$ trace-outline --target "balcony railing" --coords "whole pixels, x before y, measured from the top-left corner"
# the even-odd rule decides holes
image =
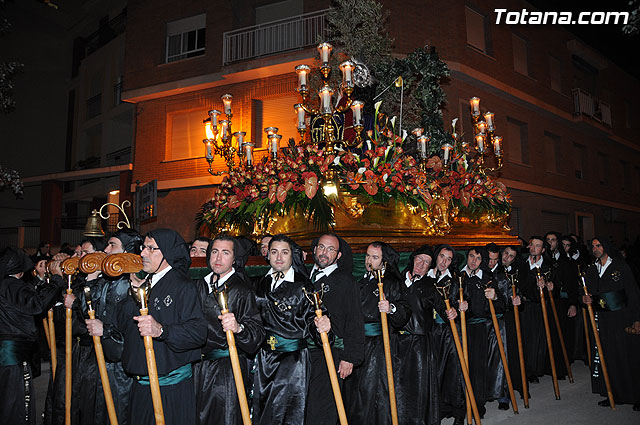
[[[584,115],[589,117],[610,127],[612,126],[612,122],[610,105],[595,98],[589,93],[581,89],[577,88],[572,90],[574,101],[574,115]]]
[[[223,33],[223,66],[231,63],[304,48],[314,45],[321,39],[327,37],[326,16],[330,9],[318,11],[280,20]]]

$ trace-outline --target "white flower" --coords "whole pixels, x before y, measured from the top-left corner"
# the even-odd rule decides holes
[[[361,175],[365,173],[364,172],[366,171],[366,168],[364,167],[362,167],[358,169],[357,173]]]

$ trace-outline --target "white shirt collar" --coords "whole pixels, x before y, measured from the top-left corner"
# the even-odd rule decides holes
[[[512,265],[508,265],[510,266],[504,266],[505,270],[508,272],[510,272],[512,268]]]
[[[235,272],[235,268],[232,267],[231,271],[227,274],[224,276],[219,278],[217,282],[211,283],[212,278],[214,273],[212,272],[205,276],[205,281],[208,285],[209,291],[210,294],[216,288],[220,288]]]
[[[335,263],[328,266],[323,269],[319,269],[316,264],[314,265],[311,271],[312,275],[315,270],[319,270],[319,272],[316,278],[316,280],[320,278],[323,275],[328,276],[335,271],[338,267],[337,263]]]
[[[608,256],[607,260],[603,266],[599,260],[596,264],[596,265],[599,275],[599,277],[602,277],[608,267],[612,262],[612,260],[610,256]]]
[[[451,278],[451,275],[449,269],[446,269],[445,272],[440,275],[437,281],[438,282],[447,276]],[[435,278],[436,276],[436,268],[429,270],[429,273],[428,271],[427,276],[431,278]]]
[[[276,281],[274,279],[273,273],[277,272],[272,268],[271,267],[269,271],[266,275],[271,276],[272,281],[271,288],[272,291],[279,287],[284,281],[293,282],[295,281],[295,272],[293,268],[294,267],[290,267],[286,273],[285,273],[283,278]]]
[[[151,282],[151,288],[153,288],[157,282],[165,276],[172,268],[169,264],[167,267],[161,271],[156,273],[152,275]]]
[[[410,272],[408,271],[407,271],[405,276],[405,280],[404,282],[407,287],[409,287],[413,284],[414,280],[413,280]]]
[[[580,253],[578,250],[576,253],[572,255],[572,257],[575,261],[576,260],[580,257]]]
[[[476,276],[480,279],[482,279],[483,275],[482,269],[478,268],[477,270],[476,268],[475,274],[471,274],[473,273],[469,270],[468,266],[464,266],[466,267],[462,270],[470,277]]]
[[[531,261],[531,256],[527,259],[530,269],[531,270],[532,270],[537,267],[541,267],[543,261],[543,257],[541,256],[540,255],[540,259],[536,262],[532,264]]]
[[[558,260],[560,257],[560,253],[561,252],[557,251],[553,254],[555,259]]]
[[[491,270],[491,271],[493,274],[496,270],[499,264],[500,263],[496,263],[496,264]]]

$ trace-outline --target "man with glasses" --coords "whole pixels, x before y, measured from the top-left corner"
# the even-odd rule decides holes
[[[147,233],[142,246],[143,269],[148,275],[143,284],[150,285],[148,300],[149,315],[140,315],[140,308],[132,297],[127,297],[116,314],[114,326],[121,333],[124,343],[122,354],[122,363],[125,371],[136,378],[129,397],[129,424],[155,424],[143,337],[152,336],[166,423],[195,424],[195,415],[185,415],[184,412],[195,411],[195,399],[191,363],[200,360],[200,348],[206,341],[207,329],[196,289],[187,273],[191,261],[186,243],[178,233],[169,229],[158,229]],[[105,346],[112,342],[104,340]]]
[[[333,357],[341,387],[344,379],[350,377],[354,366],[361,364],[364,354],[364,327],[357,286],[352,274],[352,252],[349,245],[335,234],[324,234],[312,243],[314,263],[311,273],[313,291],[321,291],[323,304],[331,318],[332,330],[336,337],[332,349]],[[307,402],[306,425],[320,424],[335,425],[338,421],[337,411],[322,347],[309,338],[308,343],[311,361],[310,391]]]

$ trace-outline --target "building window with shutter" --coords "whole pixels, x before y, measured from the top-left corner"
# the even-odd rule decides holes
[[[609,168],[609,156],[603,153],[598,152],[597,156],[599,175],[599,181],[601,185],[608,185],[610,169]]]
[[[562,164],[560,152],[561,140],[560,136],[558,136],[552,133],[545,131],[544,136],[545,153],[546,157],[545,162],[547,172],[560,173],[562,169]]]
[[[489,54],[486,34],[487,35],[485,19],[484,15],[468,7],[465,7],[466,27],[467,41],[467,45],[474,47],[484,53]]]
[[[206,14],[201,14],[192,17],[167,23],[166,52],[166,63],[172,62],[205,54],[206,25]]]
[[[514,70],[519,73],[527,76],[529,75],[528,66],[528,52],[527,41],[520,37],[512,33],[512,45],[514,66]]]
[[[509,149],[507,150],[510,160],[522,164],[529,164],[528,135],[528,124],[509,117],[507,117],[507,135],[509,142]]]
[[[294,113],[293,105],[300,102],[300,97],[296,94],[281,95],[262,97],[252,99],[252,131],[256,149],[263,148],[267,148],[266,135],[263,128],[272,127],[278,127],[278,134],[282,135],[281,143],[281,147],[287,146],[290,138],[294,138],[297,142],[299,139],[299,135],[297,131],[296,115]]]
[[[562,68],[560,60],[553,56],[549,56],[549,64],[551,87],[555,91],[561,94],[562,90],[561,79],[562,72]]]
[[[574,156],[575,177],[578,179],[585,179],[586,161],[586,146],[574,143],[574,151],[573,158]]]
[[[175,160],[204,157],[204,145],[202,141],[205,137],[203,121],[203,117],[207,117],[208,110],[199,109],[198,110],[184,111],[167,114],[167,136],[169,141],[165,156],[165,160]]]

